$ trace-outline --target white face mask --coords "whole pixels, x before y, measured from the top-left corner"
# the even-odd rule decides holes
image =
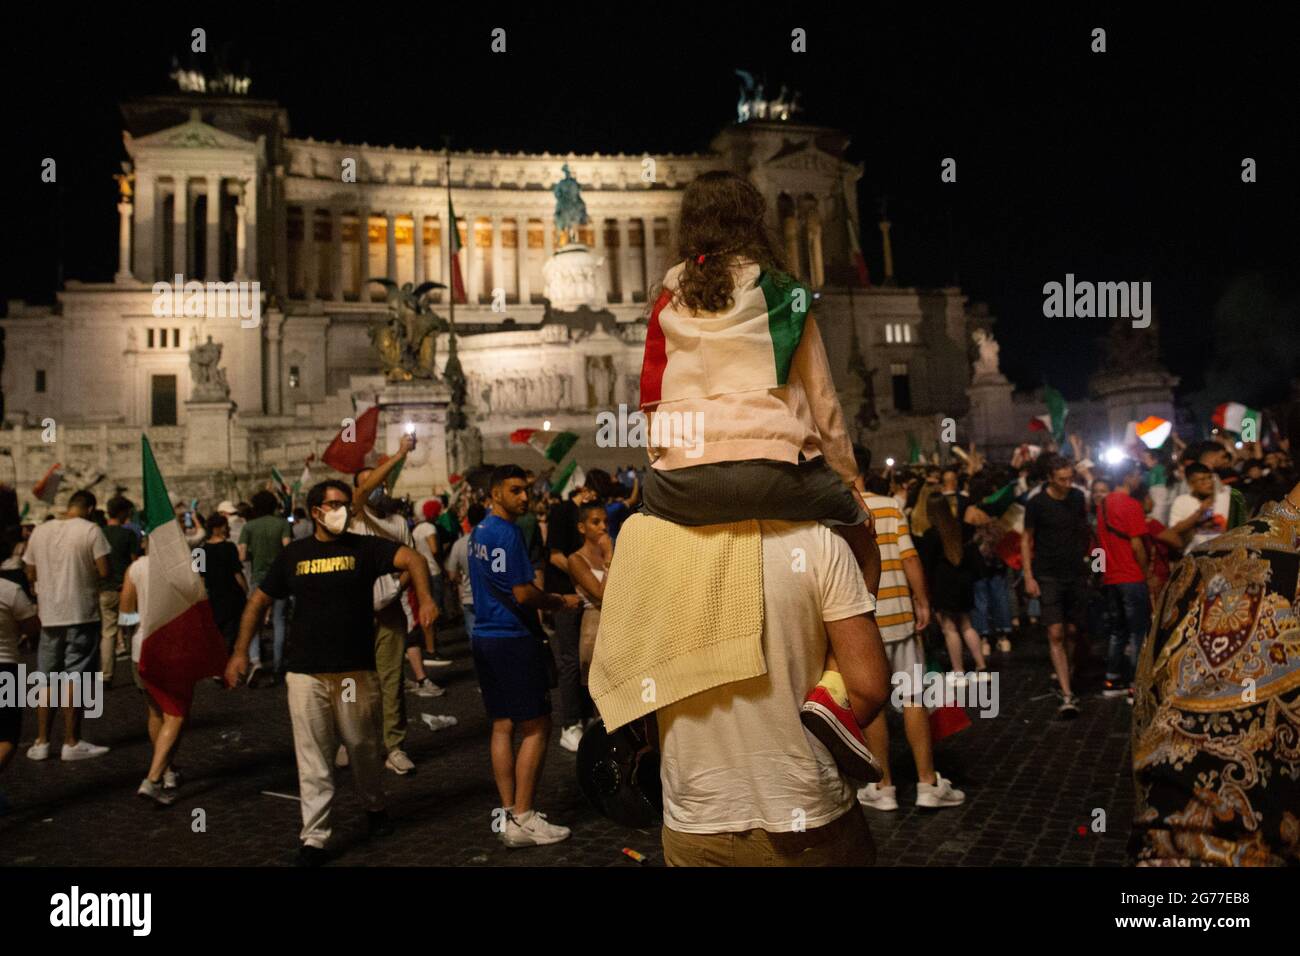
[[[332,534],[337,535],[343,533],[347,525],[348,519],[348,509],[345,507],[340,507],[326,512],[323,523],[325,528]]]

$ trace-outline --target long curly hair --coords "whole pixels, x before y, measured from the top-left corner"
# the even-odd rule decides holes
[[[785,264],[764,222],[766,208],[762,193],[744,178],[729,171],[710,171],[696,178],[685,189],[681,205],[679,258],[686,262],[673,301],[694,312],[724,312],[732,306],[735,281],[733,269],[739,259],[753,260],[764,271],[780,276],[783,282],[790,282]]]

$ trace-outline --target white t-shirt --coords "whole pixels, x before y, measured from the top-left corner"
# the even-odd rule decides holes
[[[469,535],[463,535],[453,543],[449,552],[446,567],[448,574],[456,574],[460,601],[462,605],[473,605],[473,597],[468,568],[467,551]]]
[[[1209,503],[1203,501],[1192,494],[1182,494],[1175,499],[1170,509],[1168,526],[1177,525],[1198,511],[1203,511],[1212,503],[1213,511],[1213,523],[1198,524],[1188,547],[1198,545],[1215,538],[1227,530],[1227,523],[1231,500],[1230,490],[1224,486],[1216,489],[1216,493]]]
[[[63,626],[94,622],[100,619],[97,591],[99,578],[95,563],[98,558],[107,557],[112,549],[100,527],[84,518],[74,517],[43,522],[34,528],[23,556],[24,564],[35,566],[37,572],[36,591],[43,626]]]
[[[403,516],[396,513],[382,519],[367,509],[366,514],[374,524],[385,530],[385,537],[401,545],[412,547],[413,543],[410,531]],[[391,604],[399,595],[399,572],[387,575],[382,575],[376,579],[373,590],[374,610],[379,611]],[[372,535],[376,533],[365,520],[358,518],[351,521],[347,530],[352,533],[364,535]],[[413,626],[414,620],[409,607],[403,602],[409,625]]]
[[[437,573],[437,565],[434,551],[437,545],[436,530],[433,523],[425,521],[417,525],[410,533],[416,550],[429,564],[431,573]]]
[[[6,579],[0,579],[0,664],[13,664],[18,662],[18,623],[30,619],[38,612],[19,585]]]
[[[767,674],[715,688],[658,710],[665,825],[673,830],[690,833],[737,832],[757,828],[776,833],[827,825],[855,806],[854,793],[824,746],[802,727],[799,706],[823,673],[829,643],[823,624],[871,612],[875,606],[847,542],[818,523],[763,521],[764,646]],[[803,549],[807,570],[795,571],[795,548]]]

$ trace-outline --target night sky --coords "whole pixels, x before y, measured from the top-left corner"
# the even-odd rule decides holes
[[[170,58],[188,56],[190,29],[205,27],[210,51],[251,70],[254,97],[276,99],[289,110],[292,136],[440,149],[444,132],[458,148],[626,153],[700,151],[734,115],[738,67],[801,91],[806,121],[840,127],[853,136],[849,158],[866,164],[860,188],[865,249],[873,276],[882,275],[877,205],[887,195],[899,282],[924,286],[960,283],[968,295],[991,305],[1004,370],[1022,388],[1049,383],[1078,398],[1102,355],[1105,319],[1044,319],[1042,283],[1074,275],[1096,281],[1152,280],[1164,356],[1190,402],[1241,400],[1256,407],[1283,398],[1300,368],[1300,186],[1300,88],[1289,26],[1252,13],[1174,22],[1111,12],[881,19],[875,12],[800,14],[743,6],[732,16],[702,13],[695,5],[531,5],[516,14],[495,3],[486,17],[448,17],[434,4],[265,4],[123,9],[130,12],[60,14],[44,4],[6,12],[3,51],[10,174],[0,298],[52,299],[61,267],[66,278],[110,280],[117,262],[114,171],[124,156],[118,100],[170,89]],[[38,180],[42,156],[59,159],[58,188]],[[1239,165],[1246,155],[1257,159],[1259,183],[1242,184]],[[1108,53],[1088,52],[1094,26],[1107,28]],[[790,30],[807,29],[809,53],[790,53]],[[957,159],[958,183],[940,183],[940,160]],[[507,30],[507,54],[489,52],[490,30]]]

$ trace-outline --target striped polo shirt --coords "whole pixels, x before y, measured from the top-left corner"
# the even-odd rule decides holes
[[[880,552],[882,572],[877,596],[876,621],[883,641],[887,643],[903,640],[912,636],[915,631],[911,593],[903,568],[903,559],[917,556],[907,521],[894,498],[868,494],[865,501],[873,517],[876,537]]]

